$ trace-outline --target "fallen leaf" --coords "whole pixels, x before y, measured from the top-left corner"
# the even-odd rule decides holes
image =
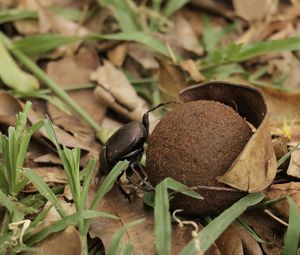
[[[277,1],[267,0],[252,0],[251,2],[247,1],[239,0],[233,0],[233,3],[236,14],[241,17],[250,22],[252,22],[258,20],[262,20],[276,12],[278,6],[278,2]]]
[[[120,220],[115,220],[104,218],[98,218],[93,220],[89,232],[92,238],[96,236],[102,240],[105,248],[107,248],[116,230],[117,230],[125,224],[132,221],[143,218],[146,220],[137,226],[138,227],[128,229],[126,235],[124,236],[125,240],[130,240],[133,246],[134,253],[137,254],[143,253],[144,254],[156,254],[155,247],[155,242],[153,230],[153,226],[154,222],[151,210],[144,208],[143,200],[137,197],[134,197],[131,202],[127,200],[117,187],[116,187],[107,194],[98,207],[97,210],[108,212],[114,214],[120,218]]]
[[[177,12],[173,17],[173,27],[170,33],[182,46],[185,49],[194,53],[198,55],[202,55],[204,50],[200,43],[200,42],[192,28],[190,24],[184,17],[180,12]]]
[[[193,80],[193,81],[198,82],[200,82],[205,81],[205,77],[201,73],[199,70],[198,66],[196,64],[194,60],[189,59],[180,62],[180,65],[183,70],[187,71]]]
[[[40,167],[38,168],[33,168],[32,170],[36,173],[47,183],[60,183],[64,184],[67,183],[67,178],[65,173],[61,167]]]
[[[176,100],[180,99],[179,98],[178,96],[179,92],[187,86],[187,84],[183,75],[183,73],[180,69],[180,68],[173,64],[168,62],[162,61],[160,61],[159,76],[159,82],[160,90],[161,90],[163,94],[162,96],[165,101]]]
[[[155,58],[155,54],[143,46],[136,43],[128,43],[127,45],[128,51],[128,55],[140,64],[147,70],[150,69],[154,70],[158,68],[160,66],[159,65]]]
[[[290,183],[278,184],[274,184],[270,187],[266,193],[267,198],[273,200],[271,199],[276,199],[281,197],[284,196],[289,196],[293,199],[296,204],[298,208],[300,214],[300,183],[298,182],[288,182]],[[286,200],[275,203],[271,206],[288,220],[289,214],[289,206]]]
[[[300,151],[296,149],[292,152],[289,164],[287,171],[288,176],[289,175],[300,179]]]
[[[20,103],[16,98],[9,94],[5,92],[0,91],[0,114],[4,116],[11,116],[15,117],[18,112],[22,111],[22,107]]]
[[[61,217],[55,208],[50,201],[47,201],[46,206],[45,204],[44,210],[47,210],[51,205],[51,207],[46,216],[44,219],[45,222],[56,222],[60,220],[61,218]],[[61,197],[58,197],[57,201],[63,209],[65,211],[66,215],[71,215],[76,213],[76,209],[74,203],[72,203],[66,202],[63,196],[59,196]]]
[[[135,120],[141,120],[143,115],[148,109],[146,102],[138,96],[126,77],[123,72],[115,67],[108,61],[104,60],[104,64],[98,67],[96,71],[91,74],[90,79],[97,82],[100,85],[95,88],[94,94],[99,102],[104,103],[113,109],[117,112],[125,116],[130,119]],[[153,121],[155,119],[153,115],[150,115],[150,121]]]
[[[212,100],[220,102],[233,107],[237,112],[257,129],[238,156],[226,172],[222,175],[217,177],[217,181],[221,182],[240,190],[250,192],[257,192],[265,189],[271,184],[275,177],[276,173],[276,157],[272,145],[269,123],[268,110],[264,99],[261,93],[257,90],[249,86],[215,81],[189,87],[180,92],[180,98],[185,102],[200,100]]]
[[[120,44],[115,47],[107,52],[107,55],[110,62],[114,65],[118,67],[121,67],[123,64],[125,60],[127,53],[127,48],[125,44]]]
[[[59,254],[70,255],[81,255],[82,253],[82,244],[81,237],[78,230],[72,225],[69,225],[67,228],[62,231],[49,235],[47,238],[33,246],[39,250],[33,253],[35,254],[40,255],[48,254],[46,255],[55,255]],[[28,253],[24,253],[28,255],[30,254]]]
[[[34,161],[34,162],[39,163],[44,163],[60,165],[61,163],[60,159],[59,158],[56,154],[52,153],[47,153],[49,154],[44,154],[41,156],[35,158]]]

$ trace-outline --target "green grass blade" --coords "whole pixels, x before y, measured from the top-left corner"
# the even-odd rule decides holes
[[[95,210],[97,206],[108,191],[110,191],[119,175],[128,167],[129,162],[126,160],[124,161],[119,161],[110,172],[106,177],[99,188],[94,197],[89,209],[91,210]],[[90,225],[90,221],[89,221],[85,223],[85,227],[83,232],[85,235],[88,231],[89,225]]]
[[[14,60],[10,55],[3,43],[2,43],[0,39],[0,77],[3,82],[9,87],[17,91],[24,92],[30,92],[35,90],[39,88],[39,83],[37,79],[33,76],[32,75],[25,72],[20,69]]]
[[[118,219],[118,217],[108,213],[90,210],[86,210],[86,211],[77,212],[77,213],[67,216],[63,218],[57,222],[42,230],[36,233],[29,235],[25,235],[24,239],[26,244],[26,245],[31,246],[36,243],[44,239],[51,234],[61,231],[71,224],[75,224],[79,221],[83,219],[90,219],[98,217],[103,217],[115,219]]]
[[[167,255],[171,254],[171,219],[169,211],[169,198],[167,188],[168,188],[166,179],[156,186],[155,191],[155,203],[154,212],[155,222],[155,226],[154,230],[156,239],[156,250],[159,255]]]
[[[234,57],[228,60],[235,62],[238,62],[247,60],[263,54],[264,54],[277,51],[288,51],[299,50],[300,48],[300,37],[289,37],[291,38],[277,40],[273,40],[260,42],[244,45],[243,46],[238,54]]]
[[[5,195],[0,189],[0,204],[4,206],[8,211],[10,215],[11,219],[11,222],[13,222],[21,220],[24,218],[24,214],[20,211],[17,208],[16,204],[12,201],[11,201],[7,195]]]
[[[285,240],[283,255],[297,254],[297,249],[299,244],[300,234],[300,215],[299,210],[296,204],[292,198],[288,197],[287,196],[287,200],[289,204],[289,223],[287,231],[285,237],[284,242]]]
[[[30,180],[34,185],[40,193],[42,195],[54,205],[61,217],[65,217],[66,215],[65,211],[64,210],[58,200],[56,196],[53,192],[40,176],[36,174],[33,170],[27,168],[25,169],[24,170],[24,174],[28,180]]]
[[[162,11],[162,14],[167,17],[168,17],[172,16],[175,12],[182,8],[183,6],[189,2],[189,0],[170,0],[168,1],[167,1],[165,6]]]
[[[238,217],[250,206],[256,205],[258,203],[264,198],[264,193],[253,193],[249,194],[241,199],[226,210],[217,217],[210,222],[206,227],[202,229],[196,238],[200,244],[200,251],[196,250],[195,245],[195,239],[191,240],[184,248],[179,255],[186,255],[197,254],[197,252],[204,253],[214,242],[233,221]]]
[[[127,1],[113,0],[98,0],[99,4],[106,7],[110,7],[114,12],[114,16],[118,22],[120,27],[123,32],[127,32],[138,31],[139,29],[136,18],[139,17],[133,11],[128,4]]]
[[[128,229],[137,225],[143,222],[144,220],[145,219],[140,219],[126,224],[122,227],[118,229],[112,238],[110,243],[107,249],[106,254],[109,255],[121,254],[122,253],[118,253],[121,244],[121,240]]]
[[[27,36],[21,39],[14,41],[14,45],[19,49],[26,54],[31,55],[37,55],[45,53],[55,49],[61,46],[77,42],[83,39],[82,37],[72,36],[62,36],[64,35],[49,33],[51,34],[42,34]]]
[[[154,230],[156,239],[156,246],[158,254],[163,255],[171,254],[171,220],[169,210],[169,201],[168,188],[173,190],[192,197],[194,198],[201,199],[202,197],[196,192],[188,188],[187,186],[180,183],[171,178],[166,178],[156,186],[155,191],[155,201],[154,214],[155,226]]]
[[[31,11],[22,9],[17,9],[17,8],[15,9],[11,9],[1,10],[0,13],[0,24],[2,24],[8,22],[24,19],[31,18],[37,18],[37,14],[35,11]]]
[[[86,199],[87,199],[88,192],[91,182],[93,175],[94,170],[96,165],[96,161],[95,159],[91,159],[88,163],[88,164],[85,170],[85,175],[82,187],[80,204],[81,209],[84,209]]]

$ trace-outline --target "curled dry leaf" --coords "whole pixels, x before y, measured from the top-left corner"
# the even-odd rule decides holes
[[[257,128],[256,132],[252,136],[236,159],[229,168],[223,175],[216,178],[218,181],[243,191],[251,192],[255,192],[263,190],[269,186],[275,178],[276,172],[276,157],[273,149],[269,127],[269,119],[267,107],[264,99],[261,93],[257,90],[251,87],[244,85],[221,82],[216,81],[189,87],[180,92],[180,98],[185,102],[200,100],[212,100],[220,102],[233,107],[240,115]]]
[[[100,66],[90,75],[90,79],[97,82],[99,86],[96,87],[94,94],[98,101],[105,104],[113,109],[117,112],[125,116],[130,119],[135,120],[140,120],[142,116],[148,109],[145,101],[139,97],[129,82],[127,78],[123,72],[115,67],[108,61],[104,59],[104,64]],[[150,114],[150,121],[154,121],[154,116]]]
[[[182,70],[177,66],[169,62],[165,61],[160,61],[159,76],[159,84],[163,99],[166,101],[175,100],[173,99],[178,100],[178,96],[179,92],[187,86]]]
[[[182,13],[179,12],[174,15],[173,20],[173,27],[170,33],[182,46],[185,50],[192,52],[198,55],[202,55],[204,50],[199,41],[192,27],[182,14]]]
[[[271,199],[275,199],[279,198],[283,196],[289,196],[293,199],[296,204],[298,208],[300,214],[300,183],[298,182],[291,182],[289,183],[279,184],[275,184],[270,187],[266,193],[267,198]],[[289,206],[286,200],[273,204],[273,208],[277,210],[277,211],[286,218],[290,217],[289,216]]]
[[[11,116],[15,117],[15,115],[21,111],[22,111],[22,107],[20,102],[14,97],[11,95],[3,91],[0,91],[0,115],[7,116]]]
[[[46,183],[67,183],[67,178],[65,173],[62,168],[58,167],[41,167],[37,168],[33,168],[33,171],[39,175]]]
[[[47,254],[48,255],[55,255],[59,254],[70,255],[81,255],[82,253],[82,243],[81,238],[79,232],[73,225],[69,225],[67,228],[62,231],[52,234],[42,241],[38,243],[34,246],[34,248],[38,248],[38,250],[34,252],[34,254],[41,255]],[[28,255],[33,253],[26,253],[24,253]]]

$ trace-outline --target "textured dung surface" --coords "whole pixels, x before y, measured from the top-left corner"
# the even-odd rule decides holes
[[[226,186],[216,181],[215,177],[224,174],[229,167],[240,153],[252,134],[251,130],[245,121],[230,107],[217,102],[200,100],[186,103],[178,107],[163,118],[156,127],[151,135],[147,152],[147,156],[146,167],[150,182],[155,185],[166,177],[171,177],[189,186],[194,186],[199,185],[225,187]],[[176,194],[170,205],[174,208],[182,208],[187,213],[209,215],[221,212],[244,195],[244,193],[204,190],[202,189],[197,191],[204,197],[204,200],[196,200],[182,195]]]

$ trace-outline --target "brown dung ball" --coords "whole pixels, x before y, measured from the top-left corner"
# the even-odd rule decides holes
[[[170,177],[190,187],[199,186],[199,185],[211,187],[207,189],[203,187],[195,190],[204,197],[204,200],[199,200],[180,194],[175,194],[170,206],[174,209],[184,209],[185,213],[190,214],[211,215],[216,214],[221,212],[246,194],[241,192],[218,190],[214,188],[229,187],[224,184],[217,182],[215,178],[225,173],[230,166],[240,153],[252,134],[250,127],[242,117],[230,107],[215,101],[198,100],[182,104],[166,115],[158,124],[151,135],[147,150],[146,167],[150,183],[156,185],[166,177]]]

